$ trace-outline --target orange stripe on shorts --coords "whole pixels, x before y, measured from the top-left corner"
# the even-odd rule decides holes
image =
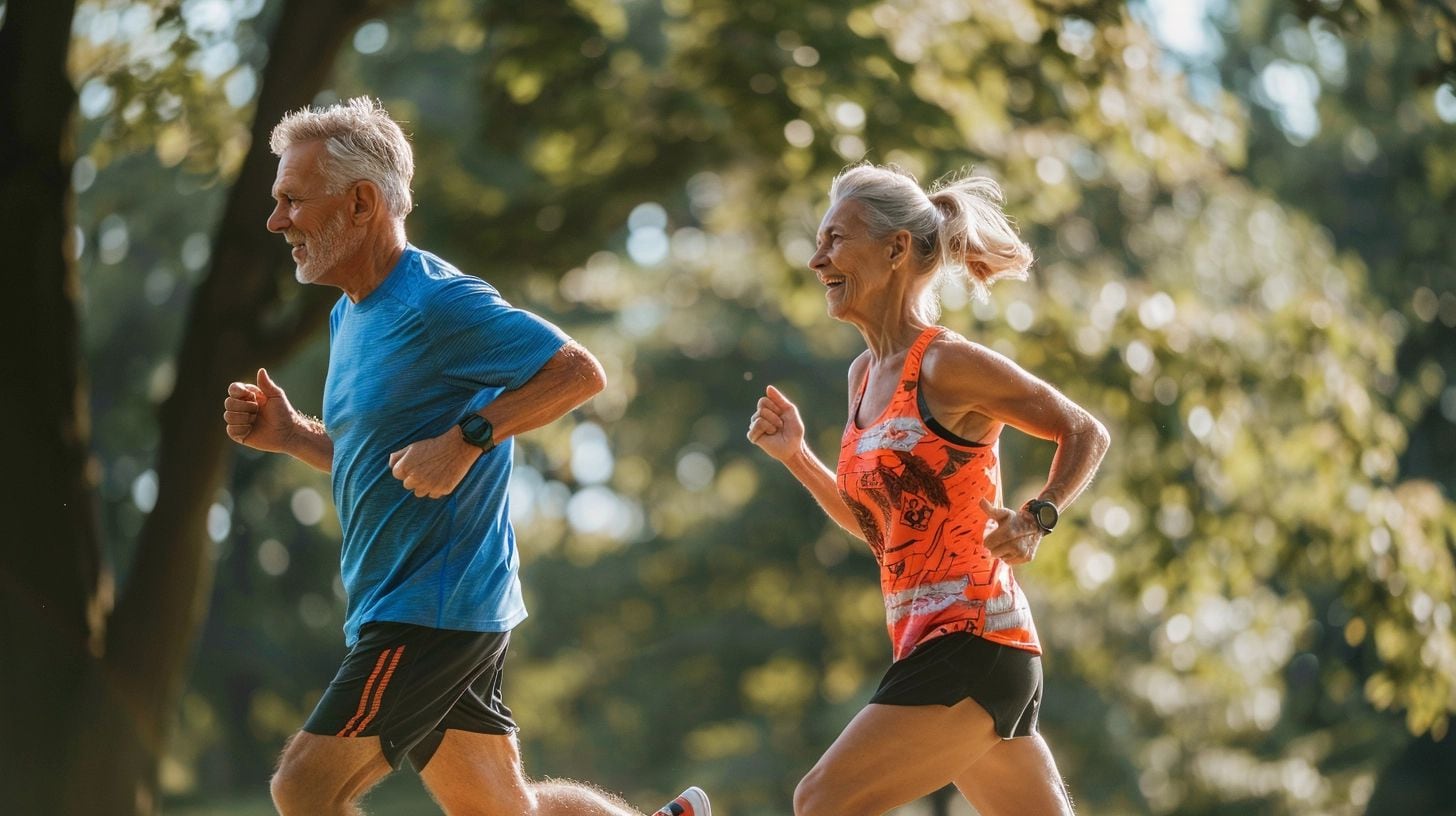
[[[365,713],[374,683],[390,655],[391,649],[386,649],[381,653],[371,674],[367,681],[362,693],[356,713],[346,725],[335,735],[341,737],[350,735],[348,733]]]
[[[347,736],[358,736],[374,719],[382,704],[383,695],[402,656],[405,647],[402,645],[395,651],[388,668],[385,672],[374,695],[374,702],[367,717]]]

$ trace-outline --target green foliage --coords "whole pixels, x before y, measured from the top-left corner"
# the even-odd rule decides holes
[[[1385,27],[1400,25],[1421,35],[1422,51],[1433,50],[1434,54],[1422,53],[1417,76],[1427,84],[1442,82],[1456,84],[1456,11],[1447,3],[1416,0],[1293,0],[1293,11],[1303,20],[1324,20],[1356,33],[1372,26]]]
[[[745,443],[741,430],[764,383],[778,384],[801,404],[818,450],[833,451],[844,412],[844,370],[860,338],[824,316],[822,294],[803,268],[832,174],[859,158],[900,163],[929,179],[970,166],[999,178],[1039,260],[1031,283],[1004,284],[983,304],[948,286],[944,321],[1053,382],[1108,423],[1116,440],[1099,479],[1033,565],[1022,570],[1048,649],[1049,695],[1042,722],[1085,813],[1361,813],[1380,765],[1412,733],[1443,734],[1456,704],[1456,644],[1451,625],[1456,514],[1440,489],[1401,470],[1416,421],[1428,421],[1444,380],[1405,367],[1396,355],[1413,324],[1380,299],[1404,305],[1414,272],[1348,239],[1337,205],[1361,201],[1365,188],[1318,188],[1340,174],[1354,137],[1282,153],[1270,147],[1270,117],[1226,91],[1195,96],[1141,25],[1115,2],[883,3],[664,1],[517,4],[432,0],[362,27],[322,101],[366,92],[381,97],[413,134],[419,167],[410,237],[558,321],[603,359],[611,384],[585,411],[524,440],[514,494],[531,619],[518,630],[507,683],[533,773],[595,779],[645,805],[692,781],[710,788],[726,813],[784,813],[795,782],[869,694],[889,658],[873,567],[784,472]],[[206,235],[235,162],[250,100],[226,93],[227,77],[258,70],[270,4],[204,30],[182,5],[84,4],[73,61],[81,88],[100,81],[116,95],[85,118],[79,208],[98,447],[110,539],[125,542],[144,512],[152,408],[167,393],[181,302],[206,260]],[[173,793],[261,789],[278,744],[304,717],[340,657],[336,538],[326,481],[294,463],[244,454],[215,511],[219,582],[166,781]],[[1430,195],[1449,196],[1447,137],[1402,136],[1367,123],[1370,139],[1435,168],[1414,191],[1386,188],[1376,212],[1398,205],[1412,224]],[[1009,433],[1002,450],[1010,502],[1036,489],[1051,455],[1047,444]],[[136,13],[167,46],[154,66],[133,40],[87,40],[98,15]],[[317,412],[326,349],[318,342],[278,376],[301,409]],[[205,83],[192,60],[222,39],[239,43],[237,62]],[[1359,74],[1398,84],[1410,65],[1383,63]],[[1449,240],[1426,214],[1430,267]],[[1371,52],[1404,39],[1375,20]]]
[[[247,107],[256,91],[257,67],[266,57],[266,47],[250,23],[264,6],[262,0],[236,3],[230,8],[213,4],[160,0],[113,2],[78,3],[71,59],[72,73],[77,76],[83,117],[98,124],[89,140],[88,158],[103,168],[114,158],[137,152],[153,152],[163,167],[184,166],[206,180],[229,179],[238,169],[247,147]]]
[[[1245,4],[1222,68],[1228,82],[1259,86],[1261,73],[1273,65],[1294,66],[1314,80],[1319,132],[1290,136],[1278,109],[1266,98],[1252,110],[1250,137],[1256,157],[1247,167],[1249,177],[1326,225],[1340,249],[1357,253],[1368,266],[1371,288],[1394,313],[1386,319],[1399,323],[1398,377],[1405,386],[1393,394],[1403,420],[1417,440],[1402,456],[1401,471],[1441,481],[1449,494],[1456,485],[1456,396],[1447,372],[1456,371],[1456,240],[1447,226],[1456,198],[1456,83],[1432,84],[1422,71],[1437,57],[1428,29],[1381,18],[1358,26],[1347,36],[1320,18],[1307,24],[1285,14],[1277,4]]]

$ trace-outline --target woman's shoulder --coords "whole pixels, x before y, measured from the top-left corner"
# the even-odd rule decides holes
[[[1008,358],[985,345],[974,341],[949,328],[944,328],[928,346],[921,361],[921,377],[933,379],[942,376],[957,378],[1002,369],[1008,365],[1015,365]]]
[[[931,340],[924,353],[922,366],[937,363],[953,363],[958,360],[974,358],[987,354],[995,354],[992,350],[985,346],[971,340],[953,329],[941,326],[941,331]]]

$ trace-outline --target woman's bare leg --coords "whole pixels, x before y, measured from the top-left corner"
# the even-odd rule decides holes
[[[1039,733],[1031,736],[1000,741],[975,762],[968,770],[955,778],[955,785],[982,816],[1072,816],[1073,811],[1069,795],[1049,748]]]
[[[870,704],[858,714],[799,785],[795,793],[794,808],[795,816],[878,816],[895,807],[920,798],[959,778],[968,768],[1000,742],[989,714],[973,700],[967,699],[953,706],[901,706]]]

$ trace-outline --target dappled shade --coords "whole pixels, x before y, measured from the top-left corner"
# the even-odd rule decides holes
[[[743,440],[742,428],[767,382],[799,402],[815,449],[832,451],[844,418],[844,370],[861,339],[825,315],[822,289],[805,268],[832,175],[852,161],[896,162],[928,180],[966,170],[997,177],[1037,260],[1029,282],[1001,282],[984,302],[949,283],[943,322],[1052,382],[1107,423],[1115,442],[1097,480],[1018,578],[1030,595],[1048,651],[1044,727],[1083,812],[1218,813],[1239,805],[1274,813],[1363,813],[1381,769],[1413,735],[1446,737],[1456,698],[1451,458],[1421,459],[1423,446],[1451,445],[1456,395],[1448,384],[1456,303],[1448,220],[1456,173],[1453,86],[1421,86],[1394,134],[1346,101],[1359,82],[1400,85],[1447,60],[1450,35],[1345,11],[1306,22],[1269,3],[1246,4],[1216,31],[1224,62],[1169,53],[1141,11],[1112,2],[738,2],[698,0],[496,3],[457,0],[398,5],[350,34],[321,103],[362,93],[379,96],[413,136],[418,164],[410,238],[558,322],[603,360],[608,390],[574,416],[522,439],[511,497],[531,618],[518,630],[505,690],[522,726],[528,773],[599,779],[638,802],[654,801],[689,778],[735,814],[786,813],[795,782],[870,693],[889,656],[873,565],[785,473]],[[79,90],[76,237],[103,526],[117,587],[126,586],[138,530],[158,499],[156,406],[173,391],[188,297],[207,274],[224,197],[247,152],[252,108],[280,3],[81,3],[70,61]],[[279,744],[303,721],[341,655],[337,535],[327,476],[244,450],[206,515],[205,549],[218,573],[196,663],[161,770],[162,787],[179,807],[227,790],[260,793]],[[1008,505],[1028,498],[1044,479],[1052,445],[1010,432],[1002,443]],[[326,350],[318,337],[276,374],[302,410],[318,412]],[[1431,188],[1339,186],[1332,179],[1379,161],[1423,167]],[[280,240],[274,282],[285,307],[300,306]],[[1415,234],[1419,265],[1387,246]],[[263,231],[269,191],[258,188],[255,223]],[[1410,62],[1356,62],[1397,52]]]

